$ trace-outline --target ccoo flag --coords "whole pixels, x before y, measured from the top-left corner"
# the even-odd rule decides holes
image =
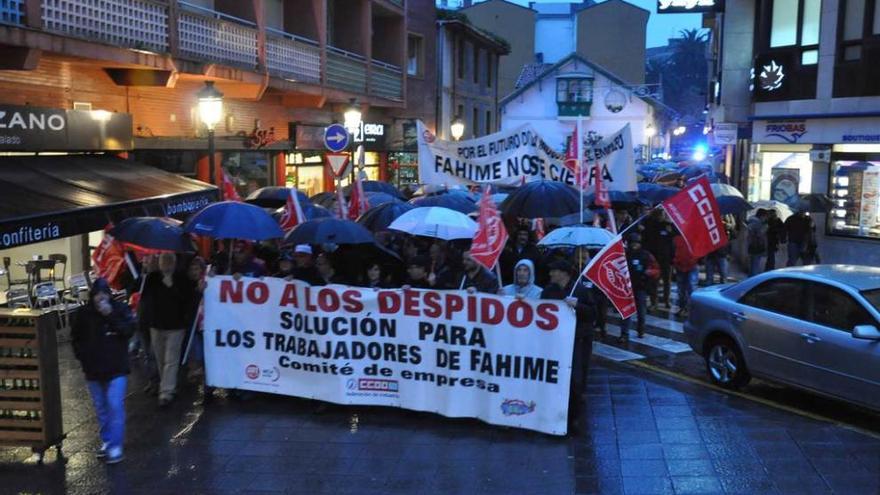
[[[474,260],[490,270],[494,267],[508,239],[508,234],[500,215],[491,197],[491,186],[489,186],[480,198],[478,227],[473,240],[471,250],[471,255]]]
[[[728,241],[727,234],[722,221],[719,207],[707,178],[703,176],[674,196],[663,202],[662,206],[683,237],[692,256],[696,258],[702,257],[726,245]]]
[[[597,254],[586,267],[582,275],[599,287],[612,303],[622,318],[626,319],[636,313],[636,307],[626,255],[621,236],[619,234]]]

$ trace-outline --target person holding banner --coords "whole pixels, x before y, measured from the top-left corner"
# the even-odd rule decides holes
[[[543,289],[535,284],[534,263],[528,259],[523,259],[516,263],[514,271],[514,283],[504,286],[499,293],[500,295],[511,296],[528,299],[540,299]]]
[[[413,288],[430,289],[431,285],[428,278],[428,269],[430,265],[430,261],[428,257],[422,256],[413,256],[407,263],[407,276],[403,288],[406,289]]]
[[[461,284],[461,289],[465,289],[471,292],[479,292],[495,294],[499,291],[499,282],[496,276],[486,269],[473,258],[470,251],[465,251],[462,256],[462,263],[464,270],[464,275]]]
[[[569,396],[568,417],[568,428],[569,434],[579,434],[581,430],[580,418],[584,408],[586,386],[589,368],[589,360],[592,353],[592,329],[594,325],[596,315],[595,292],[589,289],[583,284],[577,284],[578,280],[573,275],[575,269],[566,261],[559,260],[551,262],[548,266],[550,284],[543,289],[539,299],[564,300],[576,313],[576,323]]]
[[[648,290],[651,284],[660,276],[660,269],[654,257],[642,247],[642,236],[634,233],[627,237],[627,244],[626,255],[629,273],[631,278],[631,283],[637,311],[637,332],[639,338],[643,338],[645,331],[645,320],[647,309]],[[619,343],[628,343],[632,317],[622,320]]]

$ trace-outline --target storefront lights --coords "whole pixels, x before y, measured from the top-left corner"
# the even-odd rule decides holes
[[[838,218],[844,218],[846,215],[846,210],[844,209],[835,209],[834,211],[833,209],[834,216]]]
[[[462,119],[458,115],[452,122],[450,126],[450,131],[452,136],[454,140],[459,141],[464,134],[465,125]]]
[[[223,94],[216,89],[213,81],[206,81],[204,87],[197,93],[200,120],[206,125],[209,130],[213,130],[222,118]]]
[[[355,98],[351,98],[349,105],[344,114],[344,126],[350,133],[355,134],[359,130],[362,120],[362,114],[360,106]]]
[[[848,176],[844,176],[842,177],[837,177],[836,180],[837,184],[841,187],[848,187],[849,185],[849,178]]]

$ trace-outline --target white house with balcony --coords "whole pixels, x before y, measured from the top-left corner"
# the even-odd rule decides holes
[[[647,149],[663,150],[666,144],[664,119],[669,109],[646,94],[647,90],[644,86],[635,87],[627,84],[606,69],[583,58],[576,53],[572,53],[555,64],[532,64],[524,67],[514,91],[500,101],[501,130],[511,129],[526,123],[532,124],[549,144],[560,150],[564,149],[574,130],[578,117],[584,118],[584,132],[594,132],[601,136],[612,134],[627,124],[631,125],[633,142],[637,149],[637,156],[648,157]]]

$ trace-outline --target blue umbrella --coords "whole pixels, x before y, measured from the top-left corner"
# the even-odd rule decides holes
[[[386,230],[391,223],[404,213],[416,207],[408,203],[398,202],[391,202],[372,207],[357,219],[357,223],[374,232]]]
[[[678,193],[680,189],[675,188],[653,183],[638,183],[638,198],[652,205],[660,203]]]
[[[322,219],[311,220],[296,226],[284,237],[284,244],[288,245],[309,244],[374,244],[375,240],[372,233],[364,227],[352,221],[333,218],[320,218]]]
[[[609,197],[613,206],[625,207],[638,206],[646,204],[639,196],[638,192],[609,191]],[[595,198],[595,193],[590,193],[584,195],[584,204],[588,206],[594,204]]]
[[[362,180],[362,186],[365,193],[375,192],[379,193],[383,193],[398,199],[403,199],[403,194],[391,184],[386,182],[370,180]],[[351,193],[351,185],[343,187],[343,193],[345,197],[349,197]]]
[[[310,197],[311,202],[317,205],[323,206],[324,208],[331,209],[331,206],[335,203],[336,199],[336,195],[331,192],[321,192]]]
[[[334,216],[331,212],[322,206],[316,205],[310,203],[308,206],[304,206],[303,210],[306,220],[311,220],[321,218],[326,218]],[[276,221],[279,221],[285,210],[285,208],[280,208],[271,214]]]
[[[576,189],[561,182],[545,180],[538,180],[526,184],[513,191],[501,205],[501,210],[505,215],[524,218],[557,218],[580,211],[580,198]]]
[[[185,232],[201,235],[216,239],[241,239],[259,241],[274,238],[280,238],[285,235],[274,218],[260,207],[245,203],[230,201],[225,201],[209,205],[192,216],[183,226]]]
[[[442,194],[421,197],[410,200],[409,203],[417,207],[444,207],[466,214],[474,212],[478,210],[478,206],[470,197],[467,193],[455,191]]]
[[[122,242],[150,249],[178,252],[194,252],[191,240],[181,227],[181,221],[162,217],[132,217],[125,219],[114,226],[110,233],[114,238]]]
[[[366,192],[365,194],[370,207],[395,202],[399,203],[403,201],[396,197],[382,192]],[[336,194],[330,193],[330,196],[324,196],[320,198],[320,202],[315,204],[323,207],[332,212],[337,211],[338,207],[337,205],[338,201]]]
[[[576,212],[572,214],[566,215],[560,218],[559,221],[559,226],[569,226],[585,224],[592,224],[596,214],[599,210],[584,210],[583,219],[582,223],[580,213]]]
[[[721,214],[737,214],[752,209],[752,205],[743,198],[739,196],[729,195],[724,196],[718,196],[716,198]]]
[[[291,188],[276,186],[271,186],[258,189],[249,195],[244,201],[257,206],[268,208],[276,208],[285,206],[290,192]],[[301,206],[306,209],[306,205],[311,203],[307,195],[301,191],[295,190]]]

